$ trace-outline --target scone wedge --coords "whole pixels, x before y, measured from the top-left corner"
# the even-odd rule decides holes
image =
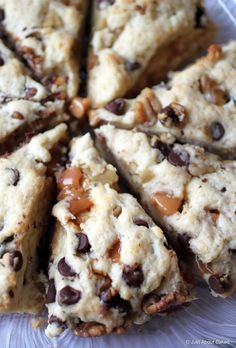
[[[213,26],[206,14],[201,0],[173,0],[157,1],[141,0],[137,1],[123,0],[108,1],[104,0],[94,1],[94,13],[92,23],[92,34],[88,64],[88,95],[94,107],[100,107],[117,98],[130,94],[136,93],[148,85],[156,84],[166,77],[168,71],[175,70],[185,61],[193,57],[200,50],[210,44],[214,31]]]
[[[25,60],[36,76],[56,95],[62,98],[75,96],[78,92],[79,80],[78,68],[79,64],[79,54],[78,50],[79,36],[82,29],[87,0],[73,0],[69,1],[57,0],[46,0],[42,1],[38,0],[21,0],[20,5],[18,0],[0,0],[0,6],[1,32],[6,35],[6,39],[14,44],[17,51]]]
[[[175,137],[178,141],[202,145],[212,151],[223,155],[231,156],[235,156],[236,142],[235,130],[236,128],[235,105],[236,87],[235,81],[236,77],[235,58],[236,60],[236,42],[232,42],[224,46],[213,45],[209,47],[208,54],[186,69],[180,72],[174,73],[166,84],[160,84],[152,89],[146,88],[141,93],[136,99],[130,100],[119,99],[107,105],[104,109],[100,109],[92,111],[90,117],[90,121],[91,125],[96,125],[100,123],[111,123],[121,128],[131,128],[138,126],[144,131],[159,135],[163,140],[170,141]]]
[[[51,337],[56,336],[68,326],[76,335],[83,337],[98,336],[114,332],[121,333],[133,323],[141,323],[145,321],[153,314],[165,314],[190,303],[193,298],[191,292],[192,284],[185,282],[180,271],[176,255],[173,250],[167,248],[166,240],[161,230],[144,211],[132,195],[120,193],[113,188],[117,186],[118,178],[114,167],[106,163],[98,154],[88,133],[72,141],[68,166],[58,177],[58,185],[59,189],[58,202],[53,209],[53,215],[57,218],[54,239],[52,245],[52,254],[49,266],[49,284],[47,302],[49,316],[46,334]]]
[[[52,127],[62,121],[69,119],[65,111],[65,103],[61,100],[51,94],[43,85],[32,78],[29,71],[10,49],[0,39],[0,152],[9,151],[19,143],[25,136],[26,132],[35,132]]]
[[[67,127],[63,124],[47,132],[35,136],[30,142],[11,154],[0,158],[0,190],[2,198],[0,212],[0,312],[38,312],[42,307],[44,299],[44,288],[38,271],[39,261],[37,253],[41,237],[47,232],[47,225],[51,207],[51,197],[53,186],[52,180],[47,174],[47,166],[51,159],[50,151],[54,149],[62,138],[64,138]]]
[[[223,161],[216,155],[205,152],[203,148],[191,145],[185,145],[175,144],[171,146],[162,142],[159,138],[135,131],[117,129],[107,124],[96,131],[98,141],[103,149],[109,153],[130,185],[152,217],[163,226],[166,233],[174,243],[180,245],[182,254],[188,251],[192,253],[192,258],[198,270],[209,286],[213,295],[217,296],[226,297],[234,291],[236,284],[236,258],[235,254],[236,242],[236,234],[235,230],[236,216],[235,212],[236,204],[236,161]]]

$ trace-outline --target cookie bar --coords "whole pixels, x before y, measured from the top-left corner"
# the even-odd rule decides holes
[[[141,93],[136,99],[130,100],[118,99],[107,105],[106,108],[92,111],[90,117],[90,124],[95,125],[102,123],[111,123],[119,127],[126,128],[132,128],[138,125],[145,131],[158,135],[169,141],[174,138],[182,142],[186,142],[204,146],[211,151],[217,152],[223,155],[233,156],[236,148],[236,138],[235,134],[236,124],[235,112],[236,112],[235,98],[236,92],[235,80],[236,76],[235,62],[236,56],[236,41],[222,47],[215,45],[210,46],[207,56],[200,59],[195,64],[180,72],[174,73],[168,83],[159,85],[152,89],[146,88]]]
[[[79,80],[78,69],[78,65],[79,61],[77,49],[80,31],[81,31],[86,4],[86,0],[73,0],[69,1],[57,0],[46,0],[42,1],[36,0],[32,1],[28,0],[21,0],[20,5],[18,0],[0,0],[1,16],[1,30],[15,46],[19,54],[22,56],[38,78],[42,79],[45,84],[49,87],[52,93],[62,98],[75,96],[78,91]]]
[[[212,39],[214,31],[213,26],[207,17],[201,0],[178,0],[152,1],[142,0],[138,1],[122,0],[109,1],[105,0],[99,1],[94,0],[94,14],[92,24],[92,34],[88,64],[88,95],[94,107],[100,107],[117,98],[136,93],[148,85],[156,84],[164,79],[168,71],[174,70],[197,53],[203,48],[207,47]]]
[[[49,284],[47,298],[47,304],[49,316],[46,334],[51,337],[59,335],[67,326],[77,335],[83,337],[104,335],[113,332],[121,333],[133,323],[141,323],[155,313],[162,314],[166,313],[190,303],[193,298],[190,293],[192,285],[183,280],[174,251],[167,248],[166,240],[161,230],[144,211],[132,195],[119,193],[115,189],[118,179],[115,168],[105,162],[94,147],[90,134],[72,140],[70,160],[66,169],[58,177],[58,185],[59,191],[58,202],[53,209],[53,214],[57,219],[54,238],[52,245],[52,255],[49,267]]]
[[[182,252],[189,250],[195,257],[197,267],[203,277],[208,283],[213,295],[217,296],[226,297],[235,289],[236,283],[236,234],[235,229],[236,217],[235,212],[236,202],[235,198],[236,186],[236,161],[222,161],[217,155],[206,153],[203,148],[191,145],[185,145],[175,144],[171,146],[162,142],[158,137],[135,131],[117,129],[110,125],[105,125],[96,131],[98,141],[103,148],[108,150],[121,171],[133,190],[140,198],[143,204],[158,223],[166,230],[168,235],[182,247]]]
[[[61,124],[54,129],[36,136],[27,144],[23,146],[10,155],[0,158],[0,190],[2,197],[0,212],[0,278],[1,282],[0,295],[0,312],[36,312],[40,310],[42,306],[44,298],[43,287],[38,271],[38,265],[37,250],[40,239],[46,231],[50,207],[52,187],[52,179],[46,175],[47,165],[51,160],[50,152],[59,142],[65,136],[66,126]]]
[[[49,93],[47,89],[41,84],[33,79],[30,75],[28,71],[10,49],[7,48],[4,43],[0,39],[0,152],[3,153],[6,148],[9,152],[11,142],[17,142],[17,138],[23,136],[26,132],[35,129],[39,130],[55,125],[61,121],[68,118],[64,110],[64,101],[57,99]]]

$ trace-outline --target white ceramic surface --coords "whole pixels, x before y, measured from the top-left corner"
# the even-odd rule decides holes
[[[0,315],[0,348],[112,348],[181,348],[194,346],[201,347],[236,347],[236,294],[226,300],[216,299],[210,296],[208,289],[201,283],[197,289],[199,299],[194,302],[192,306],[180,312],[165,318],[155,318],[144,326],[140,327],[136,326],[129,332],[122,336],[111,335],[106,337],[86,339],[81,339],[73,336],[67,329],[59,338],[51,340],[46,337],[44,333],[44,328],[38,329],[33,329],[32,326],[33,317],[25,315]],[[216,42],[226,42],[231,39],[236,39],[236,0],[206,0],[209,13],[215,22],[217,22],[220,29]]]

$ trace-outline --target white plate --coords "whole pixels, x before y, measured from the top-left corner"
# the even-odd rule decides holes
[[[43,327],[39,329],[33,329],[32,326],[33,317],[25,315],[4,315],[0,316],[0,348],[107,348],[181,348],[193,346],[204,347],[236,347],[236,294],[230,298],[225,300],[217,299],[212,297],[205,285],[199,285],[197,289],[199,298],[188,308],[171,316],[164,318],[157,317],[148,323],[141,327],[136,326],[129,332],[122,336],[118,336],[112,335],[99,338],[82,339],[74,336],[67,330],[59,338],[50,340],[45,336]],[[236,39],[236,0],[206,0],[208,11],[213,20],[218,23],[220,29],[216,42],[226,42],[232,39]]]

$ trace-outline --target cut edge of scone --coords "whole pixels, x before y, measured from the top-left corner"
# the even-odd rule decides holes
[[[208,150],[229,158],[235,158],[234,154],[236,146],[234,133],[235,117],[235,92],[234,83],[236,72],[234,65],[236,54],[236,43],[233,41],[228,44],[222,46],[216,45],[211,45],[208,50],[208,54],[183,70],[175,73],[170,74],[168,82],[160,84],[152,88],[146,88],[134,99],[129,99],[119,98],[106,105],[105,107],[95,110],[91,110],[89,116],[90,125],[96,127],[102,124],[112,124],[120,128],[131,129],[136,127],[143,131],[151,134],[155,134],[168,141],[174,142],[176,139],[181,142],[203,146]]]
[[[62,124],[51,130],[33,137],[29,143],[23,146],[11,154],[0,158],[0,164],[1,180],[0,184],[2,195],[5,197],[1,204],[0,217],[0,225],[1,229],[0,240],[0,266],[1,270],[0,275],[1,284],[0,297],[0,312],[26,312],[35,313],[41,310],[45,299],[44,286],[46,279],[39,269],[39,260],[38,249],[41,238],[47,233],[48,221],[50,213],[52,201],[53,182],[51,177],[47,175],[48,166],[52,159],[50,154],[53,150],[65,136],[67,128],[65,124]]]
[[[160,4],[142,1],[138,4],[118,0],[114,2],[101,1],[94,3],[94,14],[91,43],[91,48],[88,60],[88,95],[94,108],[101,107],[117,98],[137,93],[144,87],[161,82],[170,70],[176,70],[210,44],[217,29],[205,13],[203,2],[198,0],[187,3],[183,1],[173,2],[166,1]]]
[[[49,266],[49,284],[47,298],[47,305],[49,313],[48,326],[45,333],[50,337],[57,336],[68,326],[76,335],[83,337],[90,337],[99,336],[113,332],[122,333],[134,323],[140,324],[146,321],[151,315],[158,314],[163,315],[189,304],[194,299],[191,280],[185,281],[181,274],[176,255],[173,250],[168,249],[166,240],[161,230],[144,211],[135,198],[128,194],[123,194],[116,191],[118,178],[114,167],[103,160],[98,153],[89,134],[76,138],[72,142],[69,162],[65,171],[58,176],[58,185],[59,189],[58,202],[53,209],[53,214],[57,219],[52,247],[52,254]]]
[[[169,144],[162,141],[158,137],[135,131],[118,129],[110,125],[104,125],[95,131],[98,145],[106,158],[118,168],[134,193],[139,197],[143,205],[154,219],[164,230],[180,256],[190,256],[192,267],[206,281],[213,295],[224,298],[232,294],[236,287],[236,273],[235,269],[236,259],[234,250],[236,246],[236,240],[234,233],[235,214],[234,209],[234,194],[236,187],[236,161],[223,161],[216,155],[205,152],[203,148],[191,145]]]

